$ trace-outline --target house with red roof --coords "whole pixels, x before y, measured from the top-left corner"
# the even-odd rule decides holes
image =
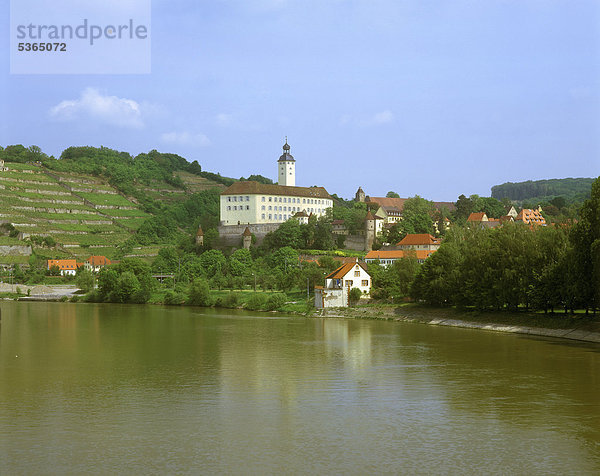
[[[55,260],[47,260],[47,269],[49,270],[54,266],[58,267],[62,276],[69,275],[74,276],[76,273],[78,267],[82,265],[74,259],[57,259]]]
[[[441,239],[433,237],[431,234],[408,234],[396,245],[398,249],[403,250],[418,250],[437,251],[437,250],[441,244]]]
[[[423,263],[429,256],[435,252],[435,250],[377,250],[375,251],[371,251],[367,253],[364,259],[367,264],[376,263],[386,268],[391,265],[396,261],[405,257],[409,256],[413,253],[419,263]]]
[[[318,309],[329,307],[347,307],[349,291],[353,288],[357,288],[361,290],[363,294],[369,294],[371,287],[371,277],[368,272],[365,264],[355,259],[355,261],[346,263],[341,266],[325,277],[325,286],[315,286],[315,307]]]
[[[111,264],[110,260],[104,256],[90,256],[84,263],[84,269],[94,272],[99,272],[102,268]]]
[[[545,226],[546,222],[541,212],[543,210],[539,206],[538,209],[522,209],[514,220],[525,224],[532,224]]]

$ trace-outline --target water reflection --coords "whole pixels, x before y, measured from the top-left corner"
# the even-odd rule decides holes
[[[560,344],[555,341],[469,330],[372,321],[291,318],[254,314],[137,306],[3,303],[0,349],[0,472],[18,473],[61,472],[139,473],[163,472],[287,473],[291,472],[398,473],[593,473],[600,468],[600,410],[598,402],[600,353],[596,347]]]

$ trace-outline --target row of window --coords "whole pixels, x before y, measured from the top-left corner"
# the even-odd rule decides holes
[[[245,205],[240,205],[239,208],[240,212],[241,211],[245,209],[246,210],[250,210],[250,206],[248,205],[247,204],[244,209],[244,206]],[[227,210],[230,211],[232,210],[232,206],[227,206]],[[238,206],[233,206],[233,210],[236,211],[238,210]]]
[[[265,202],[268,198],[268,202],[280,202],[287,203],[320,204],[326,204],[326,200],[320,199],[303,198],[301,203],[300,198],[290,197],[292,198],[284,197],[267,197],[263,196],[260,201]]]
[[[368,286],[369,286],[369,281],[368,279],[366,280],[361,280],[361,286],[365,287]],[[352,287],[353,285],[353,280],[345,280],[345,285],[348,287]]]
[[[246,201],[250,201],[250,196],[228,196],[227,199],[228,202],[234,202],[241,201],[239,202]]]
[[[282,214],[268,214],[268,220],[283,220],[287,221],[291,216],[292,215]],[[264,213],[262,214],[261,215],[261,219],[265,220],[266,218],[266,214]]]

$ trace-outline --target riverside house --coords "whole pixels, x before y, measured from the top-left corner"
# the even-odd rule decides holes
[[[364,264],[356,259],[355,261],[344,264],[325,277],[325,286],[315,286],[315,308],[320,309],[330,307],[347,307],[349,291],[353,288],[358,288],[365,295],[370,293],[371,285],[371,278]]]

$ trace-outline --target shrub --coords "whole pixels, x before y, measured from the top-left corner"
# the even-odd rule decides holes
[[[362,291],[358,288],[351,288],[349,292],[349,300],[350,304],[356,304],[360,299],[362,295]]]
[[[261,310],[267,310],[267,304],[268,298],[265,294],[261,293],[254,293],[247,301],[245,307],[250,310],[256,311]]]
[[[164,300],[164,304],[169,305],[182,305],[185,301],[185,295],[182,293],[170,290],[165,294]]]
[[[267,310],[272,311],[281,309],[286,302],[287,298],[286,294],[282,293],[272,294],[268,299],[267,304]]]
[[[235,308],[239,307],[240,301],[240,297],[239,293],[230,292],[224,297],[222,302],[222,306],[228,308]]]
[[[212,301],[209,288],[208,283],[206,279],[200,278],[196,278],[190,285],[189,289],[189,293],[188,304],[192,305],[208,307],[212,306]]]

